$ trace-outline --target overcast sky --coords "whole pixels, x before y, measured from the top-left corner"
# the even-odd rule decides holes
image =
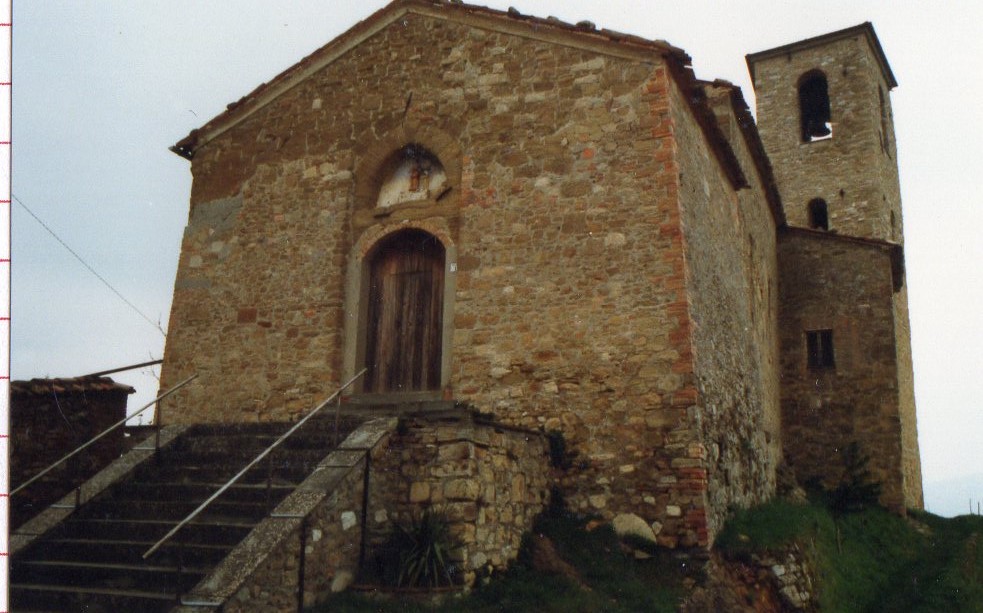
[[[386,4],[379,0],[296,1],[238,0],[148,2],[49,0],[17,2],[14,7],[13,193],[144,315],[166,328],[183,227],[186,223],[191,179],[188,163],[166,149],[236,100]],[[972,1],[943,3],[830,1],[819,2],[515,0],[484,5],[575,22],[587,19],[602,27],[668,41],[691,54],[698,77],[736,82],[754,108],[744,55],[871,20],[900,85],[892,94],[900,163],[921,457],[928,509],[943,514],[966,512],[969,498],[983,500],[983,328],[978,312],[983,304],[983,244],[977,236],[983,226],[983,203],[978,185],[983,172],[983,115],[978,104],[983,97],[983,3]],[[12,376],[16,379],[50,376],[73,376],[162,357],[164,336],[91,274],[15,202],[13,206],[12,281]],[[129,404],[132,409],[150,400],[157,390],[153,372],[138,371],[114,376],[138,389]]]

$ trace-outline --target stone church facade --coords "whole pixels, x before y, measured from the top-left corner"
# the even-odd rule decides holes
[[[922,506],[903,262],[900,200],[888,92],[896,84],[870,24],[749,56],[758,102],[757,126],[738,88],[724,81],[699,81],[682,49],[630,35],[452,2],[397,0],[237,102],[172,148],[191,161],[193,183],[162,369],[162,389],[195,372],[200,377],[168,406],[167,420],[177,422],[285,420],[299,417],[367,366],[351,394],[358,399],[459,400],[509,426],[562,434],[569,460],[550,477],[573,508],[606,516],[632,512],[647,520],[665,547],[708,546],[731,508],[762,502],[775,493],[777,468],[784,458],[802,478],[836,479],[838,450],[856,440],[868,454],[888,507]]]

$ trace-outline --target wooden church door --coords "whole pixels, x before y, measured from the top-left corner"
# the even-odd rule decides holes
[[[370,262],[369,299],[366,338],[366,364],[369,368],[365,382],[365,392],[392,392],[434,390],[440,387],[444,269],[445,255],[443,245],[433,236],[420,230],[408,230],[390,237],[379,247]]]

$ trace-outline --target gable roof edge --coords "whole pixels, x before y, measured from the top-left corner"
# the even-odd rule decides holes
[[[707,95],[701,83],[696,77],[691,67],[675,58],[669,57],[667,61],[669,73],[677,84],[685,100],[686,104],[704,135],[713,154],[725,173],[734,190],[751,187],[732,147],[719,126],[707,100]]]
[[[329,65],[360,44],[410,13],[439,19],[468,22],[477,27],[635,61],[651,61],[661,57],[688,63],[691,59],[684,51],[667,43],[604,29],[598,30],[586,22],[574,25],[552,18],[546,19],[522,15],[513,9],[506,12],[483,7],[442,0],[395,0],[343,33],[237,101],[228,105],[226,110],[169,148],[173,152],[190,160],[197,149],[240,123],[315,73]]]
[[[905,270],[904,245],[880,239],[840,234],[834,231],[828,231],[787,225],[779,229],[779,237],[783,234],[795,237],[802,237],[822,241],[838,241],[887,251],[891,260],[892,274],[892,282],[894,291],[898,291],[904,286]]]
[[[754,65],[758,61],[781,55],[794,53],[796,51],[827,44],[834,41],[858,35],[864,36],[873,52],[879,67],[890,89],[894,89],[898,84],[871,22],[867,21],[851,27],[790,43],[777,47],[745,55],[746,62],[753,82],[755,81],[755,74]]]
[[[740,87],[726,80],[718,79],[708,84],[714,87],[719,87],[727,89],[731,107],[745,143],[750,153],[763,188],[771,214],[777,229],[787,225],[787,220],[771,163],[761,139],[754,119]]]

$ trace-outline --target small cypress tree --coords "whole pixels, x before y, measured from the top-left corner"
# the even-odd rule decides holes
[[[835,488],[828,492],[828,506],[835,515],[841,515],[861,511],[867,508],[878,505],[878,500],[881,493],[881,484],[874,479],[869,469],[869,456],[863,452],[858,443],[854,441],[843,448],[841,452],[844,468],[842,476]]]

